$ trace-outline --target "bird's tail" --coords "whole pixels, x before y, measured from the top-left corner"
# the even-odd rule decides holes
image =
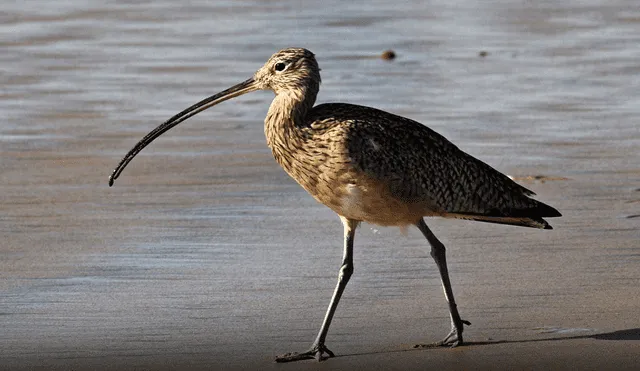
[[[542,218],[536,218],[528,217],[524,218],[512,217],[495,217],[478,215],[460,214],[447,214],[446,217],[461,219],[478,221],[490,223],[510,225],[519,226],[542,229],[553,229],[551,225],[547,221]]]
[[[467,213],[446,213],[445,217],[478,221],[490,223],[502,224],[542,229],[554,229],[543,217],[558,217],[562,216],[560,212],[554,208],[541,202],[536,201],[535,206],[523,209],[496,210],[492,210],[486,213],[481,214]]]

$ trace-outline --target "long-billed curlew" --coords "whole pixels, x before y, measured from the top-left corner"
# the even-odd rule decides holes
[[[462,151],[442,136],[418,122],[372,108],[343,103],[314,105],[321,80],[318,65],[313,53],[303,48],[288,48],[275,53],[250,79],[203,100],[174,116],[148,134],[123,158],[110,177],[110,187],[134,156],[163,133],[187,119],[223,101],[257,90],[271,90],[276,94],[265,119],[265,136],[274,157],[287,173],[318,201],[329,207],[339,215],[344,227],[344,253],[337,284],[319,332],[310,349],[302,353],[289,353],[275,358],[279,363],[314,358],[321,360],[334,355],[325,345],[326,336],[341,296],[353,272],[352,254],[355,231],[361,221],[387,226],[416,225],[431,245],[431,255],[437,264],[450,313],[452,327],[450,332],[438,345],[456,346],[463,343],[463,325],[471,323],[460,318],[454,298],[446,265],[445,248],[428,227],[423,218],[427,216],[436,216],[546,229],[552,228],[543,218],[562,216],[557,210],[529,197],[535,194],[483,162]]]

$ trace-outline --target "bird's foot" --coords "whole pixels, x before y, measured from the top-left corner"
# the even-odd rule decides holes
[[[463,325],[471,325],[470,321],[462,320],[458,326],[453,326],[450,332],[442,341],[436,342],[436,346],[445,347],[456,347],[463,344],[463,338],[462,334],[463,330]]]
[[[276,356],[275,361],[279,363],[291,362],[296,361],[308,359],[315,359],[319,362],[331,357],[335,356],[333,352],[328,349],[324,344],[318,344],[312,346],[308,351],[301,353],[294,352]],[[323,355],[326,354],[326,356]]]
[[[462,335],[463,329],[463,325],[472,325],[469,321],[464,320],[460,320],[459,326],[453,326],[449,334],[442,340],[434,343],[422,344],[417,344],[412,347],[415,348],[423,348],[446,347],[455,347],[463,345],[463,339]]]

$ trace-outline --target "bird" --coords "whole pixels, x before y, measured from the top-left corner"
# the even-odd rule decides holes
[[[266,141],[277,163],[314,198],[335,212],[343,223],[344,237],[343,254],[336,285],[317,336],[308,350],[283,354],[276,357],[275,362],[287,362],[308,359],[324,360],[335,356],[325,343],[329,328],[342,295],[354,271],[353,250],[356,229],[363,222],[382,226],[417,227],[427,240],[431,248],[430,253],[438,268],[451,319],[451,329],[444,339],[433,345],[455,347],[463,344],[463,330],[470,322],[461,318],[454,297],[446,261],[446,249],[426,224],[425,217],[441,217],[544,229],[553,229],[543,217],[561,217],[559,210],[532,198],[535,194],[484,162],[464,152],[443,136],[419,122],[374,108],[346,103],[315,104],[321,81],[320,70],[314,54],[305,48],[286,48],[275,53],[249,79],[211,96],[178,113],[143,137],[124,157],[108,178],[111,187],[127,165],[140,151],[165,132],[191,117],[224,101],[258,90],[271,90],[275,95],[264,121]]]

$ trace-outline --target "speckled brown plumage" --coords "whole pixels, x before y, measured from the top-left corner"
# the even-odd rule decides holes
[[[557,210],[531,198],[533,193],[481,161],[463,152],[445,138],[420,123],[373,108],[341,103],[322,104],[314,107],[320,83],[320,70],[313,54],[305,48],[287,48],[276,53],[250,79],[201,101],[174,116],[148,134],[123,158],[110,177],[110,186],[133,158],[157,137],[192,116],[223,101],[256,90],[271,90],[276,94],[265,120],[265,135],[274,157],[284,170],[317,200],[331,208],[339,215],[344,227],[344,253],[337,284],[318,335],[309,350],[301,353],[288,353],[275,358],[279,363],[311,358],[321,360],[334,355],[325,345],[327,333],[341,296],[353,271],[353,243],[356,229],[361,222],[401,226],[413,224],[418,227],[431,245],[431,255],[436,262],[449,308],[452,328],[449,334],[435,345],[457,346],[463,344],[463,327],[471,324],[460,317],[449,279],[444,246],[433,234],[424,221],[425,216],[469,219],[487,222],[551,229],[543,217],[561,216]]]
[[[423,125],[412,120],[369,107],[340,103],[323,104],[313,108],[320,80],[317,65],[311,54],[293,49],[288,49],[275,54],[266,65],[289,59],[296,78],[291,80],[299,93],[277,93],[265,121],[265,132],[268,144],[278,162],[297,182],[320,202],[347,218],[384,225],[399,225],[414,224],[424,216],[437,216],[469,219],[542,228],[551,228],[541,217],[560,215],[556,210],[528,197],[534,194],[484,163],[463,152],[442,136]]]

